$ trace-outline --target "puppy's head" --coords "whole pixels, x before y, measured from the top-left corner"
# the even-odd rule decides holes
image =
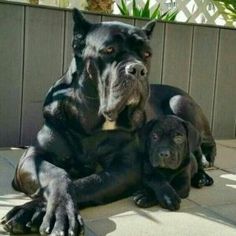
[[[77,65],[77,68],[81,68],[86,74],[85,78],[96,81],[100,103],[99,112],[106,118],[111,121],[116,120],[120,113],[128,106],[132,106],[143,107],[149,93],[148,76],[150,65],[150,61],[152,54],[149,42],[155,23],[154,21],[148,23],[145,27],[141,28],[118,22],[105,22],[97,24],[92,24],[85,20],[79,11],[75,9],[73,12],[74,23],[74,32],[73,47]]]
[[[150,121],[145,127],[146,139],[146,148],[149,154],[149,161],[153,167],[165,168],[174,170],[181,166],[181,165],[186,158],[189,158],[189,154],[198,148],[200,144],[200,135],[198,131],[194,128],[192,124],[174,116],[165,116],[159,119]]]

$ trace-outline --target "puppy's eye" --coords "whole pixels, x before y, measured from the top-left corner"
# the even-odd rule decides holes
[[[152,139],[156,141],[159,141],[160,138],[157,133],[153,133],[152,135]]]
[[[178,134],[174,137],[174,141],[176,144],[180,144],[184,142],[184,136],[179,134]]]
[[[146,59],[150,58],[152,54],[150,53],[152,52],[146,51],[145,51],[143,55],[145,59]]]
[[[102,53],[107,54],[111,54],[115,52],[115,48],[111,46],[109,46],[107,47],[103,49],[102,48]]]

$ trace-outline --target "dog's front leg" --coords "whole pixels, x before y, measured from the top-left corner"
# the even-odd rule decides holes
[[[70,236],[75,235],[82,229],[83,225],[80,217],[78,211],[76,193],[74,184],[67,175],[66,171],[45,160],[50,158],[50,155],[42,150],[31,147],[21,159],[17,169],[14,184],[18,190],[22,191],[31,196],[33,192],[37,190],[38,198],[23,205],[14,208],[3,218],[1,222],[4,226],[5,230],[12,233],[28,233],[41,231],[39,232],[43,235],[47,234],[58,235],[68,235]]]
[[[153,190],[155,194],[156,198],[156,199],[160,205],[164,208],[171,210],[178,210],[180,206],[181,199],[180,198],[176,192],[169,183],[161,174],[157,173],[154,174],[149,176],[145,176],[143,181],[145,186],[146,186]]]
[[[74,181],[74,185],[76,186],[76,193],[78,200],[79,207],[84,207],[90,205],[97,205],[110,202],[116,200],[120,199],[120,198],[132,193],[133,189],[138,186],[141,180],[141,170],[140,165],[136,162],[138,164],[133,163],[132,165],[128,164],[128,165],[116,162],[114,165],[100,172]]]

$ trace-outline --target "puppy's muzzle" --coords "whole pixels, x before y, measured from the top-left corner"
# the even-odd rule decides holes
[[[143,63],[139,62],[134,62],[127,64],[125,68],[125,71],[127,75],[134,77],[138,79],[144,79],[147,75],[147,69]]]
[[[156,154],[158,155],[153,156],[150,160],[153,167],[167,168],[170,169],[177,169],[179,165],[178,155],[176,153],[172,153],[169,149],[162,149],[164,150],[159,150]]]

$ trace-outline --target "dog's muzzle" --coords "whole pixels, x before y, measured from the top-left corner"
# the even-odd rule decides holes
[[[147,76],[148,72],[146,67],[141,61],[133,60],[134,61],[129,61],[118,65],[115,69],[116,73],[110,73],[117,76],[111,76],[110,79],[109,87],[104,88],[107,92],[104,98],[100,111],[107,120],[111,121],[115,121],[126,106],[136,106],[140,104],[141,100],[146,99],[148,92],[147,80]]]

